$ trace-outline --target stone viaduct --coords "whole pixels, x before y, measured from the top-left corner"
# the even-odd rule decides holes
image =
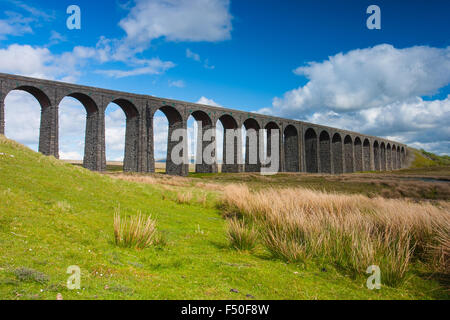
[[[4,99],[11,90],[20,90],[28,92],[37,99],[41,107],[41,120],[39,142],[39,152],[59,159],[58,106],[62,99],[67,96],[77,99],[84,107],[87,115],[85,138],[84,167],[96,171],[106,170],[105,145],[105,109],[112,102],[120,106],[126,116],[124,171],[135,172],[155,172],[153,115],[160,109],[167,117],[169,124],[169,138],[167,151],[166,170],[169,175],[188,175],[188,164],[177,165],[171,161],[171,150],[178,142],[170,142],[171,133],[177,128],[187,128],[187,121],[190,116],[202,124],[202,131],[214,128],[219,120],[225,129],[237,129],[243,126],[248,130],[274,129],[280,131],[280,171],[340,174],[361,171],[395,170],[405,166],[408,150],[406,145],[385,139],[334,128],[293,120],[229,109],[122,92],[0,73],[0,135],[5,133]],[[222,166],[222,172],[258,172],[261,165],[249,164],[247,150],[244,164],[227,164]],[[218,172],[218,165],[200,164],[196,166],[196,172]],[[235,150],[235,156],[242,151],[242,140],[238,138],[231,142]],[[227,143],[224,135],[224,155]]]

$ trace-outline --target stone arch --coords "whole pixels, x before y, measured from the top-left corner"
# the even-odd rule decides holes
[[[125,98],[117,98],[108,103],[105,110],[105,113],[111,103],[112,103],[118,106],[124,113],[126,118],[125,121],[125,142],[123,164],[123,168],[124,172],[139,172],[139,165],[138,161],[139,153],[139,121],[140,117],[139,112],[137,108],[134,103],[129,100]],[[105,124],[105,130],[106,128],[106,122]]]
[[[305,132],[305,153],[306,171],[310,173],[317,173],[318,171],[318,162],[317,155],[318,151],[317,140],[317,135],[314,129],[310,128]]]
[[[331,170],[331,149],[330,136],[326,130],[322,131],[319,137],[319,153],[320,167],[320,171],[323,173],[332,173]]]
[[[242,172],[242,138],[241,129],[237,121],[232,115],[228,114],[224,114],[218,118],[224,129],[223,139],[223,143],[222,172],[232,172],[230,173]],[[231,130],[229,134],[227,134],[227,130]]]
[[[283,136],[281,135],[281,131],[279,126],[276,122],[272,121],[266,124],[264,128],[266,132],[265,131],[266,139],[266,157],[268,158],[270,157],[272,161],[272,130],[274,130],[278,131],[278,149],[274,150],[278,152],[278,170],[281,171],[281,167],[280,167],[282,159],[281,154],[281,143],[283,140]],[[267,167],[270,163],[266,163]]]
[[[334,170],[335,175],[336,174],[342,174],[343,172],[343,160],[342,143],[342,139],[340,134],[336,132],[333,136],[332,141],[332,158]]]
[[[365,139],[363,145],[363,171],[370,171],[371,169],[371,156],[370,147],[370,143],[368,139]]]
[[[199,110],[195,110],[190,113],[190,117],[191,115],[197,123],[196,144],[197,150],[195,150],[196,154],[195,161],[196,159],[195,168],[196,173],[217,173],[218,169],[216,155],[216,127],[213,123],[211,118],[205,111]],[[210,151],[207,155],[208,159],[204,159],[204,154],[206,147]]]
[[[346,135],[344,139],[344,166],[345,164],[344,171],[346,173],[350,173],[354,172],[354,157],[353,152],[354,154],[353,143],[352,138],[348,135]]]
[[[396,148],[397,148],[395,144],[393,144],[392,147],[392,152],[391,150],[392,157],[391,162],[392,160],[392,169],[394,170],[398,169],[397,166],[397,157]]]
[[[360,172],[363,171],[363,158],[362,143],[360,138],[358,137],[356,137],[354,141],[354,158],[355,170],[356,172]]]
[[[300,170],[299,153],[298,132],[295,126],[291,125],[287,125],[284,131],[284,168],[285,172],[299,172]]]
[[[169,126],[168,131],[167,153],[166,158],[166,174],[171,175],[177,175],[186,176],[189,172],[189,168],[187,144],[187,133],[186,135],[187,125],[179,111],[173,106],[164,105],[158,108],[155,112],[159,110],[164,114],[168,121]],[[180,145],[181,143],[182,147],[176,155],[178,159],[172,159],[172,155],[174,148]],[[172,135],[179,132],[176,130],[182,130],[179,135],[177,134],[176,138],[172,139]]]
[[[70,97],[75,99],[81,103],[86,112],[85,144],[84,149],[83,166],[88,169],[95,171],[102,171],[106,170],[105,143],[105,123],[104,112],[100,112],[98,104],[93,98],[86,94],[81,92],[75,91],[76,92],[71,92],[62,96],[58,102],[59,106],[65,97]]]
[[[260,145],[259,136],[260,124],[253,118],[247,118],[243,123],[243,127],[244,125],[246,131],[245,136],[246,141],[245,144],[245,166],[244,168],[245,172],[260,172],[261,166],[259,156],[259,143]]]
[[[88,115],[91,114],[97,113],[99,111],[99,107],[93,98],[88,95],[84,93],[78,92],[74,92],[68,94],[61,98],[61,102],[64,97],[71,97],[79,101],[84,107]]]
[[[20,85],[16,87],[15,87],[8,92],[7,91],[6,95],[11,91],[17,90],[26,92],[32,95],[39,103],[42,109],[49,107],[52,105],[51,101],[48,95],[42,90],[32,85]]]
[[[49,95],[42,90],[33,85],[26,84],[22,85],[18,85],[9,89],[5,90],[4,95],[1,99],[0,103],[4,104],[6,98],[11,91],[20,91],[25,92],[32,96],[36,100],[40,107],[41,113],[40,117],[39,136],[38,151],[43,154],[49,156],[54,156],[55,158],[59,158],[58,138],[58,117],[57,106],[52,105]],[[5,122],[3,105],[0,108],[0,134],[5,134]]]
[[[392,171],[392,151],[390,143],[387,143],[386,148],[386,170],[390,171],[391,169]]]
[[[397,158],[396,156],[397,162],[397,169],[401,169],[402,166],[401,159],[400,146],[397,146]]]
[[[380,149],[379,144],[377,140],[375,140],[373,144],[374,163],[375,172],[376,171],[380,171]]]
[[[381,142],[380,147],[380,169],[381,171],[385,171],[386,169],[386,150],[385,143],[383,142]]]

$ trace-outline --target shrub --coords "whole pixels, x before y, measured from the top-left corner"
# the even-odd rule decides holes
[[[242,221],[235,219],[230,219],[228,222],[228,226],[227,235],[229,240],[232,247],[238,250],[253,250],[256,245],[257,239],[257,233],[255,229],[246,226],[244,221]]]

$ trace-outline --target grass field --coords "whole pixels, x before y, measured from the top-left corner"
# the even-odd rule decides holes
[[[367,173],[335,177],[281,174],[273,177],[263,177],[253,174],[231,175],[209,175],[191,174],[189,178],[169,177],[161,174],[145,175],[124,175],[116,168],[107,174],[93,173],[79,167],[40,155],[0,136],[0,299],[55,299],[58,293],[67,299],[450,299],[448,277],[432,272],[421,262],[413,263],[408,270],[404,281],[396,287],[382,286],[381,290],[368,290],[365,285],[368,275],[348,273],[332,263],[314,258],[298,263],[276,258],[263,246],[257,245],[253,252],[232,249],[227,238],[227,224],[220,206],[225,184],[243,182],[256,191],[271,186],[276,188],[301,186],[313,189],[366,194],[372,197],[386,193],[386,197],[399,198],[410,197],[418,201],[426,198],[436,205],[449,199],[448,183],[443,180],[450,176],[448,167],[429,170],[417,169],[385,174]],[[157,228],[165,238],[167,244],[142,250],[118,247],[114,242],[113,219],[116,210],[123,216],[150,215],[157,221]],[[66,289],[67,269],[71,264],[81,267],[81,290]],[[411,177],[419,185],[413,194],[402,190],[412,181],[393,178],[398,176]],[[429,194],[428,184],[432,184],[437,189]],[[392,181],[396,185],[386,185],[385,179]],[[427,181],[422,178],[439,179],[443,181]]]

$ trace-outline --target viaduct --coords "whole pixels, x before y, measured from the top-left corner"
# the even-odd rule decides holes
[[[229,109],[122,92],[0,73],[0,134],[5,134],[4,101],[8,93],[13,90],[26,91],[37,99],[41,107],[39,150],[42,154],[59,158],[59,136],[58,129],[59,105],[62,99],[68,96],[77,99],[84,107],[87,115],[85,138],[84,167],[94,171],[102,171],[106,170],[105,145],[105,109],[112,102],[120,106],[126,116],[124,171],[133,172],[155,172],[153,115],[160,109],[167,117],[169,124],[169,138],[167,151],[166,170],[169,175],[188,175],[188,164],[176,165],[171,159],[171,151],[178,142],[170,142],[171,133],[176,129],[187,128],[187,120],[192,115],[197,122],[202,122],[201,130],[214,129],[219,120],[225,129],[237,129],[243,126],[248,130],[280,130],[280,172],[303,172],[336,174],[363,171],[395,170],[405,166],[408,150],[406,145],[389,140],[348,131],[304,122]],[[261,165],[249,164],[247,152],[244,164],[227,164],[222,166],[222,172],[258,172]],[[212,165],[202,164],[196,165],[196,172],[218,172],[217,163]],[[235,155],[242,150],[242,141],[238,138],[228,145],[234,145]],[[227,143],[224,134],[224,150]],[[203,142],[202,149],[207,145]]]

